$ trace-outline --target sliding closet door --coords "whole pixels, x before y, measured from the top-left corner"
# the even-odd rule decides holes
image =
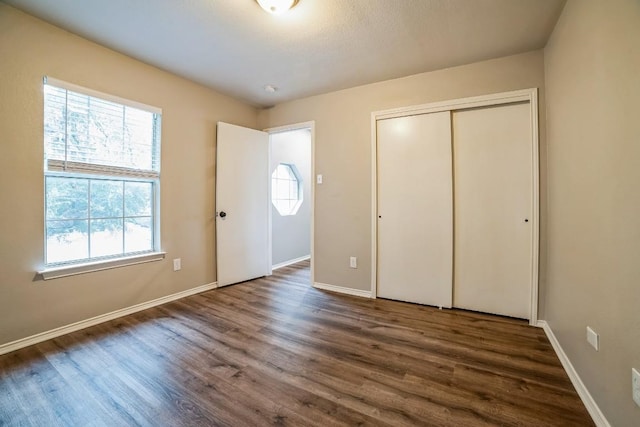
[[[451,307],[452,288],[452,195],[451,125],[450,112],[435,113],[381,120],[377,121],[378,195],[378,286],[377,293],[379,297],[437,306]]]
[[[533,202],[532,167],[532,147],[529,103],[521,103],[452,112],[454,172],[454,236],[454,307],[529,319],[530,309],[532,255],[532,210]]]

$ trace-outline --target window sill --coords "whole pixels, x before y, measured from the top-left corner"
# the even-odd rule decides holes
[[[155,252],[138,255],[108,260],[79,264],[49,268],[37,272],[45,280],[55,279],[70,276],[115,268],[163,260],[165,257],[166,252]]]

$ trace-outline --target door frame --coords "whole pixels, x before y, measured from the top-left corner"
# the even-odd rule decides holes
[[[378,249],[378,184],[377,171],[378,165],[377,142],[377,121],[386,119],[446,111],[452,111],[471,108],[495,106],[519,102],[529,102],[530,110],[532,162],[532,246],[531,250],[532,258],[530,276],[530,308],[529,325],[537,325],[538,315],[539,269],[539,157],[538,88],[533,88],[457,99],[371,112],[371,192],[372,196],[371,215],[371,234],[372,238],[371,253],[371,297],[376,299],[377,291]]]
[[[310,285],[315,283],[314,255],[315,205],[315,120],[263,129],[263,131],[269,133],[269,165],[271,161],[271,135],[277,133],[306,129],[310,129],[311,143],[310,151],[311,155],[310,164],[311,168],[310,173],[310,204],[311,202],[310,211]],[[269,174],[269,203],[270,207],[268,211],[268,240],[269,248],[268,253],[269,267],[270,275],[272,272],[272,220],[271,197],[271,178]]]

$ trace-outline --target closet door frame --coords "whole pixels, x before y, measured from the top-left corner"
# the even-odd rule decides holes
[[[537,326],[538,321],[539,253],[539,145],[538,112],[538,88],[519,90],[458,99],[373,112],[371,116],[371,148],[372,152],[371,183],[372,196],[371,219],[371,233],[372,237],[371,254],[371,298],[377,298],[378,258],[378,187],[377,166],[378,162],[377,143],[377,121],[379,120],[423,114],[472,108],[494,106],[519,102],[528,102],[530,107],[532,171],[532,246],[531,251],[532,257],[530,277],[530,312],[529,321],[530,325]]]

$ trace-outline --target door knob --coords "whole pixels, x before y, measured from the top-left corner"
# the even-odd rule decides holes
[[[219,215],[221,218],[225,218],[227,216],[226,212],[222,211],[219,214]]]
[[[525,219],[524,222],[529,222],[529,219]]]

